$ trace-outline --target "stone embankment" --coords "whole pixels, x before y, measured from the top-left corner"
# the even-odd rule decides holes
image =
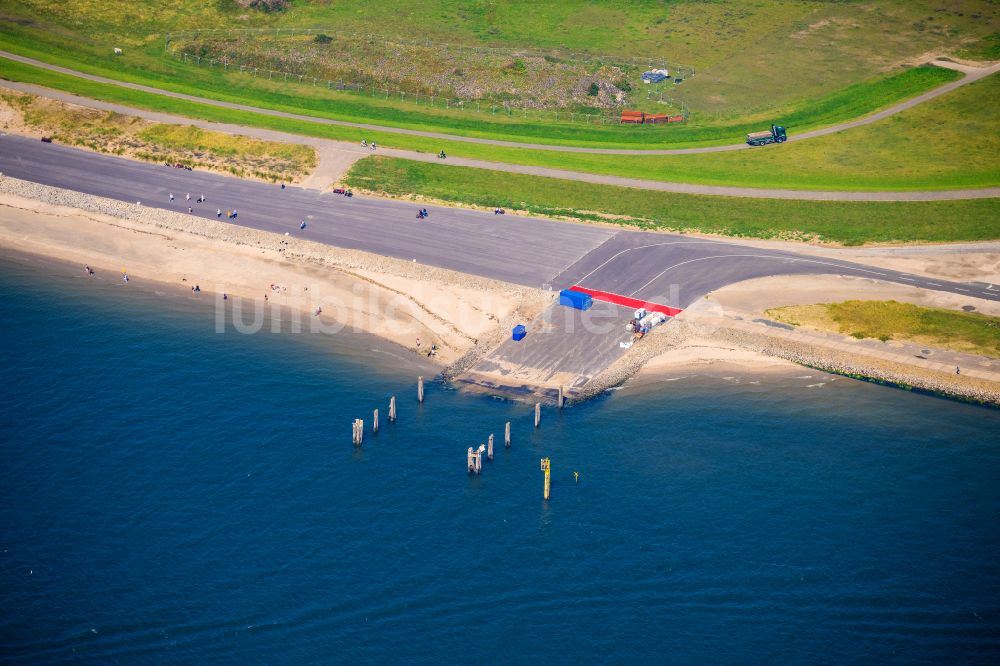
[[[709,328],[698,322],[679,320],[673,321],[637,345],[624,357],[593,380],[577,398],[585,399],[625,382],[640,370],[647,361],[686,344],[701,344],[734,348],[788,361],[832,373],[907,388],[916,389],[967,401],[1000,406],[1000,383],[960,374],[952,374],[905,362],[905,358],[890,360],[865,354],[863,350],[852,353],[824,346],[819,338],[814,342],[777,337],[715,322]]]
[[[735,328],[722,327],[713,334],[714,340],[744,349],[833,373],[908,388],[912,388],[969,401],[1000,406],[1000,383],[957,374],[942,372],[906,362],[879,358],[861,353],[853,354],[815,344],[794,340],[778,338]]]

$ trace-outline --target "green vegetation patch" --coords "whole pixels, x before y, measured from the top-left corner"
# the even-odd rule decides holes
[[[17,115],[27,132],[52,136],[57,141],[102,152],[159,162],[178,163],[269,180],[294,180],[307,174],[318,163],[314,149],[308,146],[260,140],[205,130],[192,126],[151,123],[133,116],[79,107],[32,95],[17,93],[0,93],[0,108],[6,106]]]
[[[975,98],[977,104],[963,120],[964,126],[942,129],[953,143],[933,141],[909,144],[904,124],[871,143],[854,146],[843,138],[866,128],[806,142],[719,154],[667,156],[612,156],[514,148],[459,142],[351,128],[217,107],[96,82],[11,61],[0,59],[0,77],[35,83],[89,97],[147,109],[227,123],[280,130],[298,134],[351,141],[374,140],[383,145],[431,153],[444,149],[451,155],[652,180],[809,189],[909,189],[983,187],[998,183],[1000,169],[995,168],[1000,151],[989,151],[995,139],[984,132],[997,123],[995,115],[989,113],[989,97],[978,92],[996,84],[1000,77],[993,77],[969,87],[973,91],[953,104],[958,116],[963,100]],[[892,147],[915,151],[922,159],[910,161],[908,155],[893,155]],[[878,127],[905,117],[906,113],[873,126]],[[289,107],[281,110],[306,114],[310,111]],[[923,127],[910,123],[915,133],[925,132]],[[927,103],[933,112],[940,99]],[[795,155],[802,155],[803,165],[796,164]],[[832,152],[843,157],[826,158]],[[971,155],[979,155],[974,161],[966,158]],[[965,88],[953,95],[965,95]]]
[[[730,143],[772,121],[782,120],[796,132],[869,113],[915,93],[895,78],[930,51],[946,53],[952,44],[976,48],[1000,28],[996,9],[980,0],[955,0],[943,8],[939,0],[885,0],[879,3],[765,0],[640,2],[623,4],[612,0],[473,2],[466,0],[413,0],[382,4],[350,0],[292,1],[286,11],[270,13],[242,9],[235,0],[130,3],[127,12],[108,0],[0,0],[0,47],[92,73],[202,96],[356,121],[482,137],[572,145],[652,147]],[[699,71],[680,86],[669,85],[669,94],[687,102],[694,112],[689,123],[667,127],[626,127],[565,122],[566,112],[530,111],[505,116],[444,107],[383,96],[331,91],[323,85],[277,81],[181,61],[165,54],[165,32],[189,30],[235,35],[242,29],[290,30],[320,27],[336,38],[371,34],[373,27],[427,44],[445,43],[484,51],[489,47],[536,49],[564,48],[590,56],[690,63]],[[630,78],[617,79],[610,71],[600,94],[606,96],[611,86],[629,93],[629,102],[659,108],[658,93]],[[415,63],[388,52],[373,84]],[[593,104],[588,78],[580,83],[587,106]],[[834,98],[854,83],[868,92],[857,89]],[[112,46],[125,47],[123,56],[113,56]],[[309,49],[330,47],[306,39]],[[454,84],[462,87],[466,77],[457,77]],[[454,69],[473,74],[464,64]],[[562,58],[542,58],[551,65]]]
[[[1000,199],[930,202],[843,202],[754,199],[678,194],[612,186],[375,156],[358,161],[345,178],[350,186],[394,196],[424,196],[443,201],[488,207],[503,207],[533,214],[637,226],[641,228],[697,232],[744,237],[820,240],[855,245],[877,242],[988,240],[1000,237]]]
[[[777,308],[766,311],[768,316],[778,321],[842,333],[861,339],[870,338],[886,341],[894,339],[996,358],[1000,356],[1000,318],[973,312],[962,312],[938,308],[925,307],[894,301],[871,301],[851,300],[846,302]]]

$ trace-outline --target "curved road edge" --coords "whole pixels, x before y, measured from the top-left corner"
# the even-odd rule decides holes
[[[48,70],[92,81],[203,104],[273,116],[324,124],[453,141],[507,147],[591,154],[624,155],[676,155],[709,153],[748,149],[747,143],[695,148],[667,149],[621,149],[550,145],[489,139],[339,120],[286,112],[215,100],[85,73],[6,51],[0,50],[0,57]],[[963,72],[962,78],[865,117],[792,136],[789,141],[805,140],[873,123],[906,110],[962,86],[1000,71],[1000,62],[984,68],[971,68],[943,60],[934,60],[930,64]]]
[[[1000,187],[972,189],[908,191],[840,191],[773,189],[657,181],[525,165],[520,165],[469,158],[449,157],[448,166],[461,166],[597,184],[682,194],[747,198],[816,201],[899,202],[919,202],[1000,198]],[[144,110],[85,97],[28,83],[1,81],[4,87],[90,108],[112,111],[163,123],[192,125],[211,130],[269,140],[310,145],[319,149],[321,155],[331,152],[345,156],[349,162],[372,153],[352,143],[246,126],[212,122],[184,116]],[[0,56],[93,80],[216,106],[321,123],[362,127],[376,130],[421,135],[438,135],[330,120],[221,102],[93,76],[0,51]],[[436,155],[401,149],[381,148],[377,154],[422,162],[440,163]],[[968,81],[968,77],[946,85],[953,86]],[[876,121],[866,119],[855,123],[863,124]],[[920,102],[916,98],[909,103],[911,107]],[[831,127],[818,132],[830,133]],[[449,135],[439,135],[449,139],[457,138]],[[999,62],[992,70],[1000,69]],[[330,175],[331,184],[336,178]]]

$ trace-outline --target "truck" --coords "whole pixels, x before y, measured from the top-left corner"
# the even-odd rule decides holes
[[[766,131],[755,132],[747,134],[747,144],[751,146],[760,146],[775,143],[784,143],[787,139],[786,129],[782,126],[772,125],[770,130]]]

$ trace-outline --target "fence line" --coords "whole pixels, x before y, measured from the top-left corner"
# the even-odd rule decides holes
[[[439,95],[427,95],[340,80],[324,79],[303,74],[254,67],[243,63],[233,62],[226,58],[210,58],[188,53],[169,52],[183,61],[213,68],[220,65],[227,72],[231,70],[257,77],[267,76],[268,80],[305,84],[372,97],[379,97],[407,102],[420,106],[423,99],[426,106],[497,115],[539,120],[578,122],[588,124],[619,124],[620,113],[625,107],[621,104],[601,113],[589,113],[563,110],[539,109],[513,105],[507,102],[496,103]],[[679,107],[685,119],[689,116],[689,109],[685,103],[660,93],[657,101]],[[653,91],[647,91],[647,100],[651,100]]]

